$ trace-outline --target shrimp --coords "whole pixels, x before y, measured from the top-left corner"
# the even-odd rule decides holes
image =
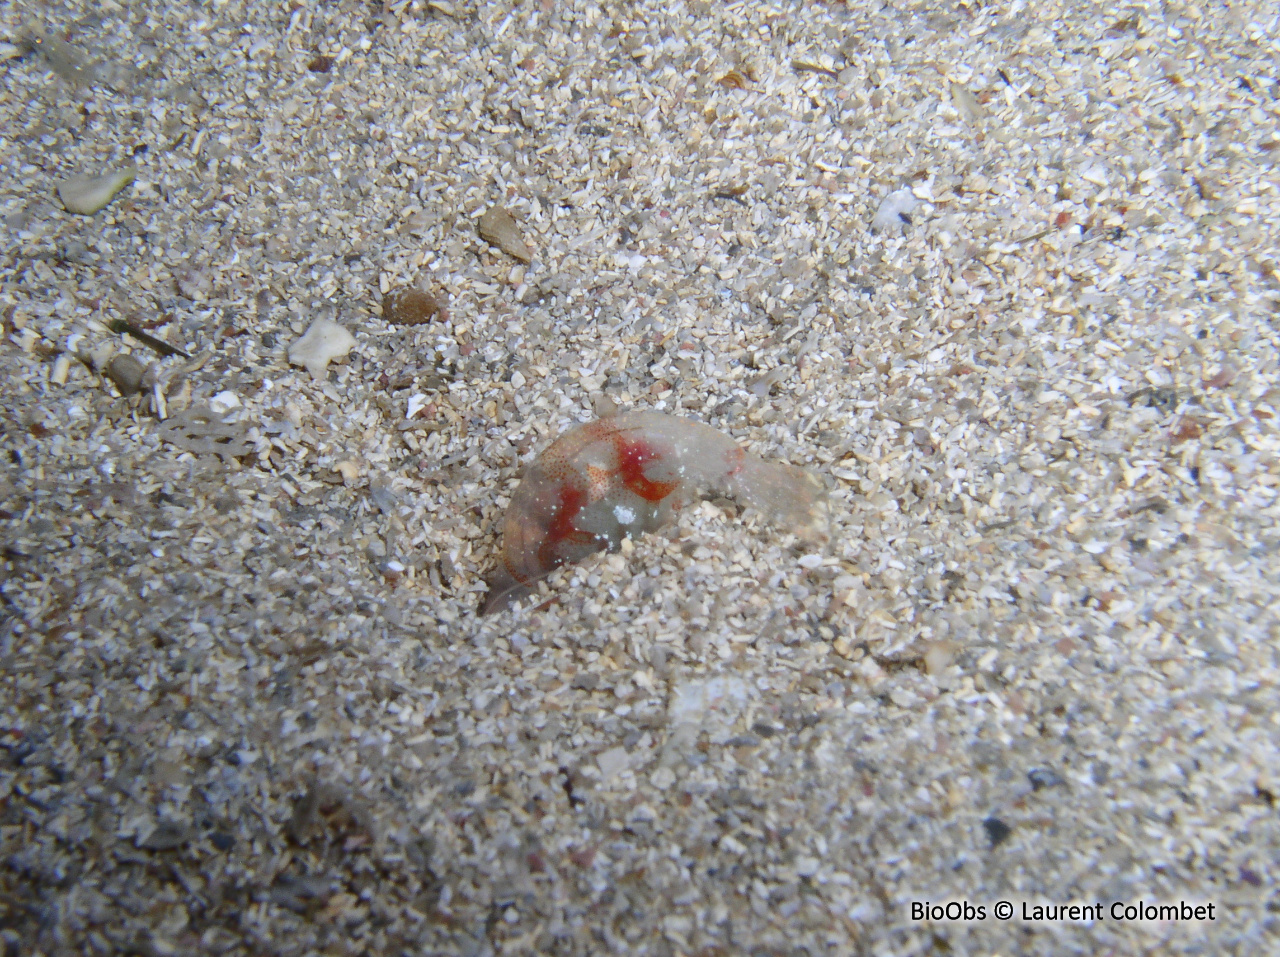
[[[700,422],[656,412],[634,412],[613,415],[570,429],[539,455],[524,475],[505,513],[500,561],[491,576],[482,615],[500,611],[529,592],[535,583],[562,565],[575,563],[600,550],[618,551],[624,538],[661,529],[701,488],[723,494],[757,510],[774,524],[815,542],[827,539],[826,503],[820,483],[807,471],[787,464],[771,464],[744,452],[730,436]]]

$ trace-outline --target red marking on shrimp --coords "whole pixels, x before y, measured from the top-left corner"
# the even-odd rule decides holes
[[[558,502],[553,515],[546,527],[543,539],[538,548],[538,558],[543,567],[550,569],[557,567],[564,562],[564,557],[557,553],[558,545],[568,540],[589,544],[593,537],[577,528],[575,521],[579,514],[588,502],[588,496],[585,490],[573,484],[564,484],[558,491]]]
[[[616,440],[618,460],[617,472],[621,477],[625,487],[647,501],[655,503],[661,501],[671,494],[680,484],[676,481],[655,481],[645,477],[644,468],[648,463],[662,460],[662,454],[641,441],[630,441],[620,436]]]

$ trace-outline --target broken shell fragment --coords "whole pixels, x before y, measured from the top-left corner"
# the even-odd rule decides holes
[[[930,676],[937,677],[942,675],[955,659],[959,647],[953,642],[944,639],[931,642],[924,654],[925,669]]]
[[[123,396],[133,395],[141,391],[143,378],[147,369],[142,363],[131,355],[125,354],[116,354],[108,363],[105,371],[108,378],[112,381]]]
[[[873,219],[871,228],[875,232],[899,231],[905,226],[912,224],[912,216],[919,204],[910,188],[904,187],[888,194],[881,203]]]
[[[481,217],[478,224],[478,230],[481,238],[492,245],[496,246],[519,261],[526,264],[531,263],[532,253],[525,241],[518,224],[509,211],[502,207],[494,206],[487,210]]]
[[[951,88],[952,97],[957,112],[964,121],[971,125],[976,123],[982,118],[984,111],[980,102],[974,94],[967,88],[957,83],[952,83]]]
[[[209,407],[214,415],[224,415],[241,406],[241,401],[235,393],[225,389],[209,399]]]
[[[400,288],[388,292],[382,300],[383,316],[388,322],[400,325],[416,325],[423,324],[437,317],[445,318],[439,302],[427,292],[414,288]]]
[[[103,209],[126,186],[133,182],[137,173],[135,168],[129,167],[122,170],[108,172],[98,176],[77,176],[61,182],[57,188],[59,198],[68,212],[86,215],[91,215]]]
[[[319,319],[314,321],[303,336],[293,344],[288,353],[289,363],[306,368],[315,377],[321,377],[332,360],[346,356],[357,343],[354,337],[346,328],[331,320]]]

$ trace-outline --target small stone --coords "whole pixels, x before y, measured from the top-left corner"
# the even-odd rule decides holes
[[[1007,824],[994,816],[986,819],[982,822],[992,847],[998,846],[1010,837],[1013,829]]]
[[[1109,174],[1106,165],[1100,161],[1093,161],[1079,171],[1080,177],[1091,184],[1101,187],[1105,187],[1109,181]]]
[[[78,240],[72,240],[62,249],[61,258],[67,261],[81,265],[90,265],[94,259],[86,244]]]
[[[610,396],[603,394],[598,394],[592,398],[593,409],[599,418],[605,418],[618,412],[618,406]],[[519,388],[516,384],[516,379],[518,375],[522,386],[525,378],[518,372],[514,372],[511,378],[512,387]]]
[[[653,787],[659,790],[665,790],[675,783],[675,774],[670,768],[663,766],[655,770],[650,776],[650,782]]]
[[[1033,790],[1038,791],[1044,789],[1061,785],[1065,782],[1056,772],[1047,768],[1036,768],[1028,771],[1028,778]]]
[[[872,231],[883,232],[891,230],[900,231],[903,227],[912,223],[912,214],[918,206],[918,202],[911,190],[905,187],[888,194],[880,205],[872,222]]]
[[[161,823],[145,837],[137,840],[137,846],[143,849],[157,851],[163,851],[175,849],[187,843],[190,838],[190,833],[186,827],[175,822],[166,821]]]
[[[521,229],[509,211],[502,207],[494,206],[487,210],[481,217],[478,224],[478,230],[481,238],[492,245],[496,246],[522,263],[529,264],[532,259],[532,252],[525,241]]]
[[[953,642],[945,640],[939,640],[930,643],[924,655],[924,659],[926,671],[931,677],[936,677],[942,674],[955,658],[957,647]]]
[[[125,354],[118,354],[109,361],[106,368],[106,374],[124,397],[136,394],[142,390],[142,381],[147,368],[138,360],[131,355]]]
[[[409,398],[406,413],[406,419],[413,419],[424,409],[430,404],[431,397],[423,393],[417,393]]]
[[[403,578],[407,570],[405,565],[400,561],[392,559],[385,562],[381,565],[381,571],[388,584],[395,585]]]
[[[288,354],[289,363],[306,368],[315,378],[322,376],[331,360],[346,356],[356,344],[354,336],[345,328],[332,320],[318,319],[312,323],[305,334],[290,347]]]
[[[224,415],[241,405],[240,399],[234,392],[228,391],[223,391],[213,396],[209,401],[209,408],[216,415]]]
[[[235,838],[231,835],[221,832],[213,832],[210,836],[210,841],[217,850],[224,852],[231,850],[235,845]]]
[[[630,755],[624,747],[613,747],[597,755],[596,761],[603,779],[608,780],[612,778],[628,767],[630,762]]]
[[[101,210],[126,186],[133,182],[137,172],[135,168],[129,167],[122,170],[109,172],[98,176],[78,176],[61,182],[57,188],[58,195],[68,212],[86,215],[91,215]]]
[[[1183,442],[1199,438],[1202,434],[1202,430],[1196,419],[1184,416],[1179,421],[1176,428],[1170,432],[1171,445],[1177,445]]]
[[[952,98],[956,109],[961,118],[968,124],[975,124],[983,117],[984,110],[976,96],[967,88],[957,83],[953,83],[951,87]]]
[[[387,292],[382,301],[383,316],[388,322],[400,325],[417,325],[426,323],[438,317],[442,319],[447,318],[438,301],[427,292],[414,288],[400,288]]]

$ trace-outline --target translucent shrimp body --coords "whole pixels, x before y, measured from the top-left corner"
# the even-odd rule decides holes
[[[731,437],[703,423],[660,413],[636,412],[611,416],[573,428],[559,438],[537,458],[524,475],[504,517],[502,553],[483,610],[484,615],[505,608],[553,570],[604,549],[616,550],[624,538],[656,530],[669,523],[675,510],[701,490],[717,491],[759,511],[769,520],[806,538],[821,539],[826,535],[825,503],[820,485],[807,471],[790,465],[769,463],[745,453]]]

